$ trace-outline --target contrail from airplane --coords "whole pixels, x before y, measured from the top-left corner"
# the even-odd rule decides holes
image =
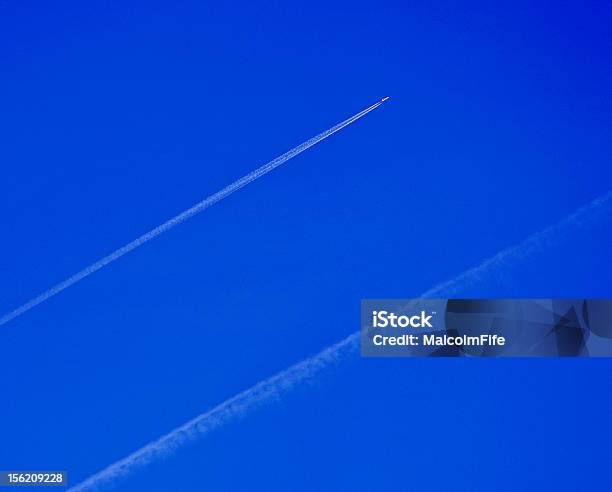
[[[509,266],[514,262],[519,261],[549,246],[571,231],[573,232],[594,223],[610,212],[608,208],[612,203],[612,190],[576,210],[571,214],[555,224],[547,227],[539,232],[534,234],[516,246],[505,249],[476,266],[451,280],[440,284],[425,292],[421,297],[430,297],[439,296],[448,297],[457,292],[458,288],[464,288],[474,284],[485,275],[501,268]]]
[[[343,360],[347,355],[358,351],[361,331],[357,331],[344,339],[314,355],[256,384],[250,388],[234,396],[120,460],[112,464],[73,487],[68,492],[81,492],[94,490],[139,468],[144,466],[158,458],[169,454],[188,441],[193,440],[231,421],[239,418],[254,408],[280,396],[298,384],[311,379],[328,367]],[[607,208],[612,200],[612,190],[605,195],[580,208],[559,222],[532,235],[518,245],[507,248],[449,281],[439,284],[423,293],[420,297],[446,297],[460,289],[473,284],[485,276],[540,251],[568,233],[592,224],[606,213],[611,212]]]
[[[147,242],[173,228],[220,201],[283,164],[289,160],[349,125],[380,106],[389,98],[385,98],[325,131],[315,136],[232,183],[224,188],[201,201],[195,205],[97,261],[0,318],[0,327],[66,289]]]

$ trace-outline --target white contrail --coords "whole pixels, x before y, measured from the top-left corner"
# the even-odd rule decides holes
[[[578,209],[571,214],[555,224],[547,227],[529,237],[517,246],[507,248],[451,280],[440,284],[425,292],[421,297],[429,297],[440,296],[449,297],[459,289],[472,285],[482,278],[485,274],[489,274],[502,267],[506,267],[517,261],[525,258],[552,244],[570,232],[577,233],[580,229],[595,223],[611,210],[607,208],[612,202],[612,191],[610,191]]]
[[[0,318],[0,326],[5,324],[90,275],[105,266],[145,243],[171,229],[218,202],[279,166],[359,119],[380,106],[388,97],[369,107],[310,139],[239,179],[176,216],[111,253],[34,298]]]
[[[240,417],[257,406],[278,397],[296,385],[312,378],[324,369],[343,359],[346,354],[357,351],[360,339],[360,332],[356,331],[343,340],[255,385],[218,405],[122,459],[112,464],[68,490],[74,492],[94,490],[147,464],[159,457],[169,454],[187,441],[192,440],[230,421]],[[489,274],[515,261],[525,258],[549,245],[563,235],[592,223],[603,216],[612,199],[612,191],[576,211],[559,222],[532,235],[518,245],[505,249],[471,269],[449,281],[439,284],[422,294],[420,297],[446,296],[481,279],[485,274]]]
[[[116,462],[68,490],[71,492],[96,490],[100,487],[145,465],[157,458],[169,454],[186,442],[194,439],[234,419],[238,418],[258,405],[278,396],[300,382],[311,378],[337,360],[341,359],[344,353],[354,347],[359,334],[355,334],[325,349],[316,355],[294,365],[261,382],[229,399],[143,447],[126,457]]]

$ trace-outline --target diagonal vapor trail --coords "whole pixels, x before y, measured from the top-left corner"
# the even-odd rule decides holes
[[[0,318],[0,327],[59,293],[112,262],[185,221],[220,201],[283,164],[289,160],[361,118],[384,103],[389,97],[385,97],[380,101],[308,140],[260,167],[206,198],[195,205],[95,262],[51,288]]]
[[[169,454],[187,442],[195,439],[231,421],[239,418],[256,407],[281,396],[295,386],[314,378],[325,369],[341,361],[349,354],[357,352],[360,339],[360,332],[356,331],[344,339],[314,355],[256,384],[250,388],[232,397],[120,460],[112,464],[71,488],[68,492],[81,492],[95,490],[150,463],[156,459]],[[420,297],[448,296],[467,286],[472,285],[482,278],[540,251],[566,235],[596,222],[612,211],[612,190],[574,212],[560,221],[530,236],[521,243],[503,250],[449,281],[441,283],[423,293]]]

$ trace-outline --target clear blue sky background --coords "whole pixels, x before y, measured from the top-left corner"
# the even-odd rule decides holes
[[[68,469],[73,484],[230,396],[357,330],[360,299],[366,297],[413,297],[561,218],[612,188],[611,7],[604,2],[508,2],[235,2],[230,6],[206,2],[2,2],[0,9],[0,311],[11,309],[273,157],[389,94],[391,101],[369,116],[211,209],[7,325],[0,330],[0,469]],[[607,360],[361,360],[355,356],[316,381],[117,483],[120,491],[505,490],[577,490],[610,486],[611,361]],[[474,285],[465,296],[612,296],[612,219],[608,213],[597,226],[571,234],[513,270]]]

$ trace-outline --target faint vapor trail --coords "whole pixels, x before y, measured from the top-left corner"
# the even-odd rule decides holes
[[[325,131],[308,140],[239,179],[176,216],[92,264],[12,311],[0,317],[0,327],[90,275],[98,270],[165,232],[178,225],[211,206],[264,175],[301,153],[349,125],[380,106],[389,97],[387,97]]]
[[[440,284],[423,293],[421,297],[428,297],[439,296],[448,297],[457,292],[458,288],[464,288],[475,283],[486,274],[490,274],[494,270],[508,266],[514,261],[521,260],[553,243],[572,230],[579,229],[595,222],[603,215],[611,211],[606,209],[612,202],[612,190],[578,209],[571,214],[555,224],[547,227],[540,231],[530,236],[518,245],[507,248],[451,280]]]
[[[344,339],[314,355],[260,382],[173,430],[122,459],[112,464],[73,487],[68,491],[80,492],[97,489],[107,483],[126,475],[158,458],[170,453],[189,440],[193,440],[233,420],[241,417],[248,411],[268,401],[278,397],[298,384],[312,378],[329,366],[342,360],[346,355],[357,351],[360,339],[360,332],[356,331]],[[604,214],[612,199],[612,191],[576,211],[559,222],[532,235],[518,245],[507,248],[449,281],[439,284],[423,293],[420,297],[448,296],[463,287],[471,285],[488,274],[539,251],[564,235],[594,222]]]
[[[314,376],[335,361],[341,359],[344,353],[353,349],[359,334],[353,334],[347,338],[325,349],[316,355],[294,365],[262,381],[173,430],[159,439],[148,444],[126,457],[116,462],[77,485],[69,489],[68,492],[78,492],[94,490],[149,463],[155,459],[171,453],[185,443],[209,432],[241,416],[258,405],[264,403],[290,389],[295,385]]]

